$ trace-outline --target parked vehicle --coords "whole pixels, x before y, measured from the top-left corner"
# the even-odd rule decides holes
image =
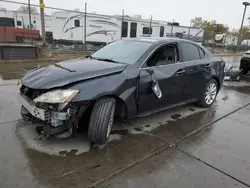
[[[109,44],[85,59],[79,59],[66,61],[30,71],[23,77],[19,96],[22,106],[21,114],[25,120],[39,119],[44,121],[43,130],[43,134],[50,136],[66,132],[71,136],[80,126],[88,126],[88,132],[89,140],[96,144],[102,144],[106,142],[110,134],[112,128],[113,120],[115,116],[125,120],[131,118],[146,115],[187,103],[195,102],[203,107],[208,107],[212,105],[222,84],[224,77],[224,70],[225,64],[222,59],[216,57],[203,47],[191,41],[178,39],[146,38],[141,39],[119,40]],[[89,125],[82,124],[81,120],[86,114],[90,114]]]
[[[249,71],[250,69],[250,51],[246,51],[243,55],[242,59],[241,57],[240,66],[241,71],[242,69],[242,74],[246,75]]]

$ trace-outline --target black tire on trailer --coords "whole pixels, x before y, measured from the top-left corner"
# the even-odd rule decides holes
[[[243,75],[247,75],[249,71],[248,69],[242,69],[242,73]]]
[[[109,136],[112,128],[114,117],[116,101],[115,98],[111,97],[107,97],[97,100],[93,107],[89,123],[88,132],[88,137],[90,142],[94,144],[105,144],[108,139]]]
[[[218,84],[216,80],[215,79],[211,79],[207,84],[204,89],[204,90],[201,95],[199,100],[196,104],[201,107],[206,108],[211,106],[214,102],[218,93]]]

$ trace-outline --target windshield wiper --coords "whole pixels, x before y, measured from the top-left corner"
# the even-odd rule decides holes
[[[106,58],[94,58],[101,61],[111,62],[116,63],[121,63],[112,59]]]

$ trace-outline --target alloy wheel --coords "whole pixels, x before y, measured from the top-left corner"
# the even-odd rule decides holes
[[[212,82],[207,86],[205,94],[205,101],[207,105],[211,105],[214,101],[216,97],[217,93],[217,87],[216,83]]]

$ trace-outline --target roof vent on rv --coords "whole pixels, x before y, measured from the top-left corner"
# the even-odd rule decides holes
[[[138,19],[142,19],[142,16],[140,15],[132,15],[132,17]]]

